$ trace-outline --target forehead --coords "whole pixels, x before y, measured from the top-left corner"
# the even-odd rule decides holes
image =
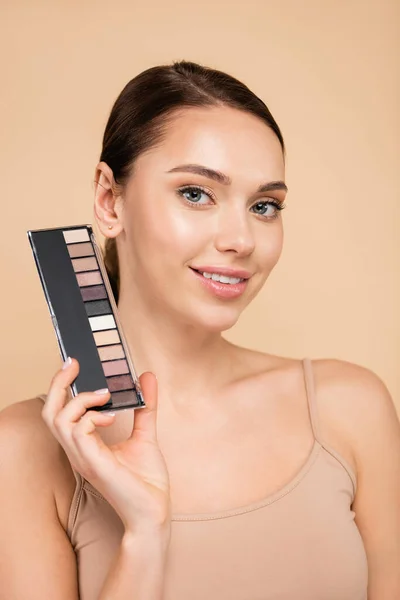
[[[275,133],[259,118],[249,113],[229,107],[213,107],[181,109],[168,120],[162,142],[138,158],[138,162],[165,171],[179,164],[188,163],[202,164],[230,175],[233,180],[241,173],[246,173],[249,178],[264,180],[284,178],[284,161],[281,145]]]

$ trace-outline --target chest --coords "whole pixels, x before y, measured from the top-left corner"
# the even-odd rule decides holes
[[[343,490],[350,487],[343,470],[328,467],[322,460],[299,481],[297,486],[272,502],[251,510],[243,510],[223,516],[200,518],[177,516],[173,519],[165,573],[163,600],[203,600],[209,598],[223,600],[294,600],[367,600],[367,560],[361,537],[352,517],[347,494],[343,495]],[[80,595],[83,600],[93,600],[97,598],[105,577],[118,549],[123,528],[116,515],[107,503],[85,491],[77,510],[75,524],[69,535],[78,558]]]
[[[307,462],[314,446],[314,440],[310,432],[305,431],[302,435],[291,436],[282,434],[281,439],[268,436],[267,432],[253,430],[249,432],[242,432],[241,436],[227,433],[209,439],[199,433],[182,435],[176,440],[159,436],[159,443],[167,464],[170,480],[171,501],[173,513],[205,513],[221,511],[254,503],[275,493],[292,481]]]
[[[215,520],[174,522],[171,540],[163,600],[216,598],[225,600],[290,600],[367,600],[367,564],[365,552],[360,535],[353,521],[346,519],[346,514],[331,514],[331,520],[319,508],[314,513],[311,501],[303,505],[295,500],[296,493],[285,497],[280,501],[253,511]]]
[[[306,399],[292,394],[288,403],[283,397],[275,403],[258,404],[253,410],[244,406],[227,414],[215,412],[209,419],[197,420],[173,419],[159,415],[157,423],[158,443],[165,459],[169,475],[172,510],[173,514],[211,513],[248,505],[275,494],[290,484],[307,465],[316,442],[310,422]],[[104,442],[111,444],[128,436],[133,426],[132,411],[119,414],[114,427],[105,432]],[[346,447],[332,434],[333,446],[346,455]]]

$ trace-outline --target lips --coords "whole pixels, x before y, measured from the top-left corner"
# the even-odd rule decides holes
[[[241,296],[244,292],[248,284],[248,280],[240,276],[241,281],[237,283],[225,283],[214,280],[210,278],[206,278],[202,273],[192,267],[191,266],[191,271],[207,292],[216,297],[227,300],[232,300]],[[223,270],[228,271],[229,275],[227,274],[224,276],[239,278],[238,273],[244,273],[243,271],[228,269]],[[220,267],[217,271],[214,267],[212,271],[207,270],[203,267],[200,267],[205,270],[202,272],[209,273],[207,272],[223,275]]]

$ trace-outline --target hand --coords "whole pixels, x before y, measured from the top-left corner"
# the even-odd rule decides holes
[[[87,392],[81,393],[67,402],[67,390],[79,373],[79,362],[72,358],[53,378],[42,412],[43,419],[65,451],[73,468],[92,484],[114,508],[123,522],[127,532],[159,530],[168,530],[170,523],[170,498],[169,477],[165,462],[157,441],[157,382],[155,376],[149,372],[143,374],[139,379],[145,399],[146,407],[135,410],[133,429],[128,439],[108,447],[101,438],[95,427],[106,427],[112,424],[115,418],[114,414],[90,410],[91,407],[104,405],[110,398],[110,391],[101,393]]]

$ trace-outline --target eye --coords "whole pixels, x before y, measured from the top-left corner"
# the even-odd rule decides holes
[[[265,217],[268,219],[275,219],[279,216],[279,212],[285,208],[284,204],[276,200],[271,200],[267,201],[262,201],[258,202],[251,207],[251,210],[257,214]],[[268,214],[268,209],[270,211]]]
[[[214,201],[214,195],[200,186],[192,185],[187,185],[177,189],[177,194],[181,197],[183,197],[186,203],[193,206],[206,206],[210,204]],[[275,219],[279,216],[279,212],[285,208],[285,205],[280,201],[276,199],[271,199],[267,201],[259,201],[251,207],[251,211],[263,217],[267,220],[271,220]]]
[[[212,200],[212,197],[210,193],[211,192],[207,192],[202,188],[198,186],[185,186],[178,189],[177,193],[185,199],[189,204],[193,204],[200,205],[209,204],[206,199]]]

